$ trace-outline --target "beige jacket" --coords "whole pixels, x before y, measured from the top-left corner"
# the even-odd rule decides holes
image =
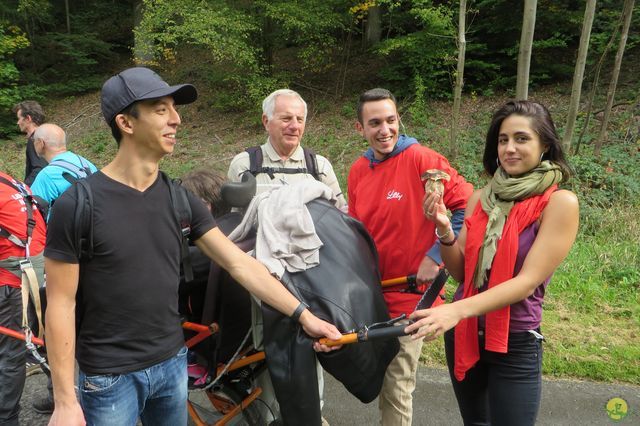
[[[306,166],[302,147],[298,146],[292,155],[285,161],[283,161],[268,141],[261,146],[263,154],[263,167],[290,168],[305,168]],[[328,159],[320,155],[316,155],[319,175],[322,182],[331,188],[337,200],[336,207],[342,210],[346,210],[347,204],[332,166]],[[276,187],[280,187],[284,184],[291,184],[306,179],[315,179],[311,174],[291,174],[275,173],[275,178],[272,180],[270,176],[264,172],[256,176],[258,194]],[[229,180],[236,182],[240,181],[241,175],[250,168],[249,154],[243,151],[234,157],[229,166],[228,175]]]

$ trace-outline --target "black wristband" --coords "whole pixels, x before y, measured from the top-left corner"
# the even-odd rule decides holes
[[[295,323],[299,322],[300,317],[304,310],[309,308],[310,307],[306,304],[307,303],[301,302],[291,315],[290,317]]]
[[[440,244],[443,246],[453,246],[456,242],[458,238],[458,236],[454,234],[454,239],[449,242],[445,242],[441,240],[440,239]]]

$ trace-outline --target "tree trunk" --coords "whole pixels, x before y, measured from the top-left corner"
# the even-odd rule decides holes
[[[624,16],[621,14],[619,19],[612,31],[611,35],[596,66],[593,79],[590,93],[587,102],[585,113],[585,121],[577,141],[574,147],[574,154],[578,155],[580,146],[588,128],[592,113],[593,105],[597,91],[601,70],[608,53],[612,46],[622,25]]]
[[[466,0],[460,0],[459,13],[458,38],[458,58],[456,76],[456,81],[454,91],[453,118],[451,128],[450,153],[450,158],[454,160],[458,153],[457,135],[461,101],[461,96],[464,80],[464,70],[466,46],[466,39],[465,35],[466,29]]]
[[[143,65],[152,61],[153,59],[152,41],[141,35],[138,31],[134,31],[134,49],[133,47],[134,61],[138,64]],[[136,0],[133,2],[134,24],[134,28],[137,28],[142,21],[144,14],[144,5],[143,0]]]
[[[263,57],[265,65],[268,71],[269,75],[273,74],[274,53],[273,32],[273,21],[269,16],[265,16],[262,21],[263,22],[262,31],[262,37]]]
[[[381,18],[381,14],[380,7],[376,5],[369,8],[367,17],[365,35],[366,33],[366,43],[367,47],[375,44],[381,41],[381,37],[382,25]]]
[[[524,5],[523,22],[519,50],[517,70],[516,99],[522,100],[526,100],[528,96],[529,74],[533,39],[535,27],[536,16],[537,0],[525,0]]]
[[[579,48],[574,73],[572,91],[567,121],[563,138],[563,147],[565,152],[569,152],[581,96],[582,85],[590,38],[591,30],[595,12],[596,0],[587,0],[585,11]]]
[[[71,32],[70,22],[69,5],[69,0],[65,0],[65,7],[66,21],[67,33],[70,34]]]
[[[625,0],[623,11],[624,21],[619,44],[615,59],[613,71],[607,95],[607,104],[604,113],[604,115],[599,134],[595,144],[594,155],[599,155],[602,146],[607,137],[607,128],[610,117],[615,95],[616,88],[627,39],[633,11],[634,0]]]

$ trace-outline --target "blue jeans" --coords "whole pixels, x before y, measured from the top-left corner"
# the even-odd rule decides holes
[[[528,332],[509,333],[508,352],[504,354],[484,350],[484,335],[479,332],[480,360],[466,374],[465,379],[459,383],[453,374],[454,342],[454,333],[453,329],[445,333],[445,350],[452,383],[464,425],[490,425],[494,426],[509,425],[534,425],[536,420],[541,398],[542,379],[542,340]]]
[[[174,357],[145,369],[125,374],[87,375],[80,370],[78,379],[79,398],[85,417],[87,425],[134,426],[139,418],[144,425],[157,425],[178,426],[187,424],[187,348],[183,347]]]

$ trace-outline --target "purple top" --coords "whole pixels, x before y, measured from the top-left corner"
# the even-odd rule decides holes
[[[509,332],[519,332],[537,329],[540,325],[542,317],[542,306],[546,287],[552,277],[549,277],[537,287],[529,297],[521,301],[511,305]],[[534,223],[523,230],[519,237],[519,244],[514,271],[514,277],[518,274],[531,247],[536,238],[539,227],[538,221]],[[461,299],[463,294],[463,284],[460,284],[454,296],[454,301]],[[479,317],[478,327],[482,329],[484,328],[485,319],[484,315]],[[487,289],[487,283],[479,290],[483,291]]]

